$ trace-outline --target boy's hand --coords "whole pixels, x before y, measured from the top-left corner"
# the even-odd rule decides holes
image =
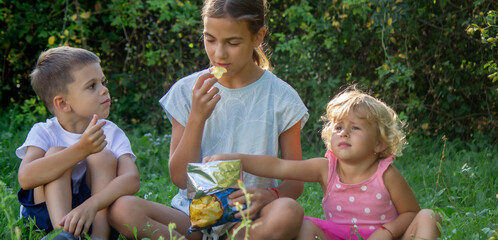
[[[197,80],[192,90],[192,101],[191,114],[194,114],[202,120],[206,120],[210,116],[221,97],[218,95],[219,89],[213,86],[217,81],[217,79],[213,77],[213,75],[209,73],[205,73],[200,76]]]
[[[88,200],[83,203],[75,208],[62,218],[59,225],[65,229],[63,230],[72,234],[77,238],[83,233],[88,231],[94,220],[97,211]]]
[[[82,136],[78,143],[87,151],[88,151],[88,155],[99,152],[104,149],[107,144],[105,140],[106,136],[105,137],[104,132],[102,129],[106,122],[104,120],[97,124],[97,115],[94,115],[87,128],[82,135]]]

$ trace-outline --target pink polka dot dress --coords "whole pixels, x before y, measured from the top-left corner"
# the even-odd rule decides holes
[[[305,217],[305,219],[312,221],[324,231],[328,239],[340,240],[341,239],[358,239],[358,234],[366,239],[383,224],[393,221],[398,215],[398,214],[391,200],[390,195],[383,182],[383,174],[389,166],[395,160],[393,155],[379,161],[378,169],[371,177],[363,182],[356,184],[345,184],[340,181],[336,171],[337,159],[331,151],[328,151],[325,156],[329,159],[329,170],[327,186],[327,190],[322,200],[322,204],[326,220],[309,217]]]

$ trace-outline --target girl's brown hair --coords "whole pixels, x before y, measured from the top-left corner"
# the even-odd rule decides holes
[[[266,28],[265,23],[265,14],[267,6],[267,0],[205,0],[202,12],[202,18],[208,17],[217,18],[226,18],[228,17],[238,21],[247,21],[250,32],[254,35],[262,28]],[[263,46],[260,46],[253,51],[253,61],[259,66],[264,69],[270,69],[271,65],[269,60],[264,51]]]

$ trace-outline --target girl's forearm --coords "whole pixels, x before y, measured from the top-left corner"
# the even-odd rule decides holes
[[[205,122],[199,119],[189,116],[186,126],[181,134],[180,139],[177,146],[176,146],[171,154],[169,162],[169,169],[171,178],[173,183],[181,189],[185,189],[187,184],[187,167],[188,163],[197,162],[200,158],[202,135],[204,128],[204,124]]]
[[[254,155],[236,154],[233,155],[234,159],[241,159],[242,166],[243,170],[250,173],[255,175],[269,178],[284,179],[290,177],[285,175],[285,170],[286,162],[291,160],[283,160],[276,157],[265,155]],[[288,197],[296,199],[302,194],[304,184],[300,181],[290,180],[285,180],[275,189],[279,192],[279,197]]]
[[[284,180],[279,184],[277,188],[276,188],[279,193],[280,197],[287,197],[291,198],[296,199],[300,197],[303,191],[304,186],[303,182],[294,180]]]
[[[282,160],[272,156],[264,155],[256,155],[238,154],[234,154],[235,159],[240,159],[241,161],[243,171],[259,176],[263,177],[272,178],[282,178],[279,170],[281,166]]]
[[[406,230],[415,217],[416,216],[416,212],[404,212],[399,215],[396,219],[391,222],[384,224],[384,228],[385,227],[390,230],[395,237],[399,237],[403,235]]]

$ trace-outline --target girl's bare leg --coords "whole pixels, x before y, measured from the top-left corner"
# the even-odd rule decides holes
[[[249,230],[249,239],[254,240],[264,240],[279,239],[293,239],[298,236],[303,219],[304,212],[301,206],[294,199],[288,198],[280,198],[273,201],[264,207],[262,209],[258,219],[254,223],[255,227]],[[244,239],[244,231],[240,231],[236,238],[239,239]],[[241,224],[236,224],[231,231],[237,228]]]
[[[321,228],[320,228],[311,221],[305,219],[302,224],[301,227],[297,240],[302,240],[315,239],[326,240],[327,238],[325,234],[322,230]]]
[[[438,227],[437,228],[437,223],[442,224],[442,221],[440,215],[432,210],[428,209],[423,209],[416,215],[411,224],[410,224],[402,238],[403,240],[422,239],[437,239],[441,234]]]
[[[138,239],[146,238],[157,239],[161,236],[165,239],[169,239],[170,235],[168,228],[169,223],[175,223],[176,227],[171,234],[173,236],[185,236],[190,225],[190,220],[188,216],[179,210],[154,202],[149,201],[133,196],[123,196],[116,200],[110,209],[109,216],[112,227],[126,237],[129,238],[135,239],[135,234]],[[187,239],[201,239],[202,235],[198,232],[195,232],[188,235]]]

